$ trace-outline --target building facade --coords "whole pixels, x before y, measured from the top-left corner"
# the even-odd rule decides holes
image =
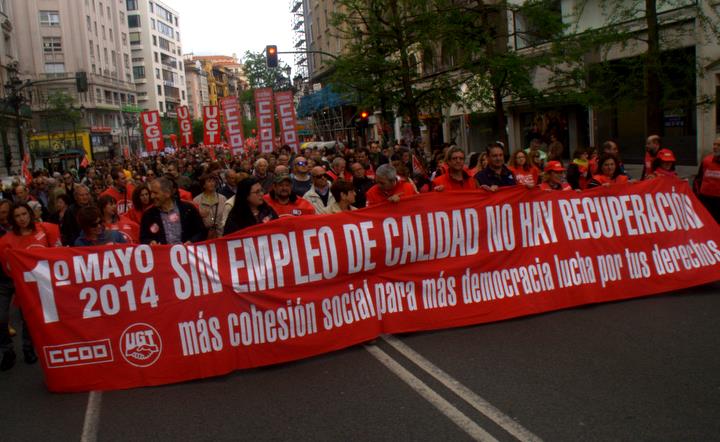
[[[27,135],[28,115],[29,108],[21,102],[14,102],[12,95],[2,87],[0,94],[0,176],[4,177],[12,173],[17,173],[23,153],[20,147],[20,140]],[[13,79],[18,80],[17,45],[15,34],[15,28],[16,24],[13,19],[12,8],[12,3],[7,0],[0,0],[0,25],[3,37],[0,41],[0,80],[4,86]]]
[[[39,82],[32,87],[32,111],[35,118],[30,139],[36,162],[40,157],[48,167],[51,163],[77,162],[77,156],[86,155],[101,158],[118,153],[123,130],[122,107],[137,103],[130,61],[130,50],[125,2],[90,0],[12,0],[12,11],[15,23],[22,24],[15,27],[19,71],[21,78]],[[79,112],[79,119],[69,122],[53,115],[53,97],[61,94],[72,98],[72,108]],[[87,73],[87,92],[77,93],[75,76],[79,72]]]
[[[201,61],[193,61],[191,56],[186,56],[184,62],[184,66],[186,82],[187,98],[190,115],[194,119],[203,119],[202,110],[204,106],[210,105],[208,83],[208,73],[203,69]]]
[[[158,110],[162,116],[175,117],[177,106],[187,105],[185,74],[183,66],[180,31],[180,19],[176,11],[161,2],[146,0],[127,0],[127,15],[133,74],[137,90],[138,104],[141,108],[148,110]]]

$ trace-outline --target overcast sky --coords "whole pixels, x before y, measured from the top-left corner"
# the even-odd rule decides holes
[[[290,0],[164,0],[165,4],[176,10],[179,14],[182,49],[184,53],[192,52],[197,55],[231,55],[235,53],[241,60],[245,51],[262,52],[267,44],[276,44],[279,51],[292,51],[293,32],[291,26]],[[292,54],[281,55],[280,59],[294,68]]]

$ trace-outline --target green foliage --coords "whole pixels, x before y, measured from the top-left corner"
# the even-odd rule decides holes
[[[263,88],[268,87],[277,90],[287,90],[291,88],[291,84],[285,71],[289,66],[283,62],[276,68],[268,68],[266,64],[266,58],[264,54],[260,52],[256,52],[246,51],[243,66],[244,72],[247,77],[251,89]]]
[[[78,125],[82,119],[80,108],[75,106],[75,98],[64,91],[55,91],[48,96],[47,103],[46,118],[60,127],[63,127],[67,125],[74,127]]]
[[[202,119],[196,119],[192,121],[192,130],[193,136],[195,143],[199,143],[203,142],[204,136],[204,124]]]

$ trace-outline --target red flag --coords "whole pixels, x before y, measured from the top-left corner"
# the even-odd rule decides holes
[[[221,100],[221,105],[223,110],[223,114],[225,125],[225,132],[228,143],[232,148],[233,155],[237,155],[244,152],[244,148],[242,120],[239,104],[235,96],[226,97]]]
[[[217,159],[215,150],[215,146],[210,146],[208,147],[210,158],[211,156],[212,161],[216,161]]]
[[[204,106],[203,109],[204,133],[204,145],[211,145],[221,143],[219,110],[218,106]]]
[[[261,152],[266,153],[274,151],[275,130],[275,124],[273,104],[273,94],[272,89],[268,88],[255,89],[254,95],[256,107],[257,130],[258,136],[257,135],[258,146]]]
[[[80,167],[85,168],[86,168],[89,166],[89,162],[87,156],[85,155],[83,155],[83,158],[80,164]]]
[[[160,116],[157,110],[141,112],[140,116],[141,120],[143,133],[145,141],[146,148],[148,152],[156,152],[161,150],[165,147],[161,127]]]
[[[192,124],[187,106],[179,106],[177,109],[177,114],[180,132],[180,147],[186,147],[194,143],[192,128]]]
[[[29,169],[29,167],[30,159],[29,154],[26,153],[22,162],[22,174],[25,179],[25,182],[28,186],[32,181],[32,175]]]
[[[289,145],[294,152],[298,152],[299,148],[299,144],[296,129],[296,118],[292,91],[275,92],[275,99],[277,111],[277,115],[280,123],[281,139],[281,143]]]
[[[418,155],[412,155],[412,159],[413,173],[415,174],[419,174],[426,175],[427,173],[426,169],[425,168],[420,160],[417,156]]]

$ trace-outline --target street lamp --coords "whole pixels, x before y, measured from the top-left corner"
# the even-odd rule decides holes
[[[31,84],[29,80],[25,82],[19,79],[18,70],[18,66],[17,62],[12,62],[5,66],[9,80],[3,85],[5,93],[4,102],[13,109],[16,122],[16,134],[18,141],[18,152],[21,157],[27,152],[23,142],[23,136],[22,123],[20,117],[20,110],[26,99],[21,90]],[[12,161],[12,152],[6,152],[6,156],[8,171]]]
[[[135,151],[134,146],[131,145],[131,137],[134,130],[138,122],[138,117],[136,113],[128,112],[122,112],[123,124],[126,130],[127,142],[129,151]]]

